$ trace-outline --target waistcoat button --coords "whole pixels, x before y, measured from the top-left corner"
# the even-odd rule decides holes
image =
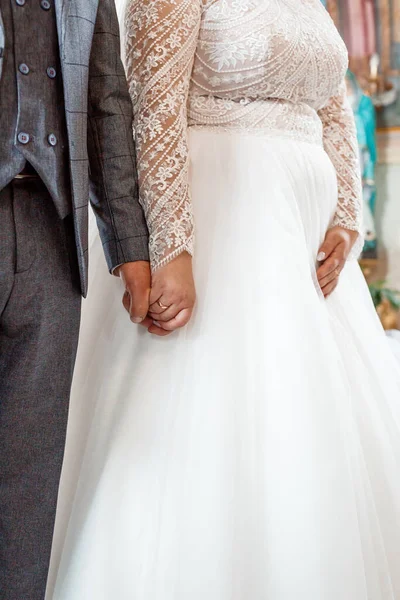
[[[18,135],[18,141],[22,144],[28,144],[30,140],[30,135],[24,132],[20,132]]]
[[[19,6],[24,6],[26,4],[26,0],[16,0],[16,4]]]
[[[47,0],[41,0],[41,5],[42,9],[47,10],[45,11],[50,10],[51,6],[50,2]]]
[[[57,139],[55,135],[54,134],[50,134],[48,137],[48,142],[51,146],[55,147],[57,143]]]
[[[54,79],[56,76],[56,71],[53,67],[49,67],[48,69],[47,67],[47,74],[49,78]]]
[[[29,74],[30,70],[28,66],[24,63],[23,63],[19,65],[19,70],[22,74],[27,75]]]

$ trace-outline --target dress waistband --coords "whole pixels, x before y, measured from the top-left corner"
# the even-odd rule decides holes
[[[189,127],[194,128],[210,128],[223,131],[256,133],[265,136],[282,137],[322,145],[323,141],[323,130],[322,123],[316,110],[305,104],[296,104],[291,102],[278,100],[264,100],[235,102],[213,97],[198,97],[190,98],[189,111]]]

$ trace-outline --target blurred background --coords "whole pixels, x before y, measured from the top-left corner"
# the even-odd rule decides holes
[[[366,243],[361,265],[371,286],[371,291],[385,328],[390,329],[395,325],[399,326],[400,295],[396,292],[400,289],[400,0],[322,0],[338,27],[347,45],[350,58],[350,68],[348,74],[348,93],[356,118],[363,176]]]

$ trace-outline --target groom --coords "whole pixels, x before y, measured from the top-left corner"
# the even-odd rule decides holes
[[[130,297],[131,319],[137,323],[147,314],[150,282],[147,228],[138,198],[132,132],[131,104],[119,55],[120,47],[114,0],[0,0],[0,596],[1,600],[40,600],[44,598],[65,437],[69,396],[79,330],[81,295],[86,296],[88,281],[88,210],[89,188],[110,272],[118,266]]]

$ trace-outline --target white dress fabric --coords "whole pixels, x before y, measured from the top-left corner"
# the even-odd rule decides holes
[[[141,195],[149,223],[153,270],[185,250],[193,253],[198,302],[191,325],[168,338],[159,339],[131,325],[121,306],[121,284],[106,274],[100,241],[95,236],[91,249],[90,295],[84,306],[82,332],[72,399],[70,426],[61,494],[59,519],[48,598],[60,600],[400,600],[400,371],[380,324],[356,260],[349,261],[332,296],[325,301],[316,280],[316,254],[331,224],[361,231],[361,197],[354,124],[342,86],[347,62],[344,46],[319,0],[130,0],[126,14],[126,66],[136,113],[135,125]],[[78,485],[71,482],[79,466]]]

